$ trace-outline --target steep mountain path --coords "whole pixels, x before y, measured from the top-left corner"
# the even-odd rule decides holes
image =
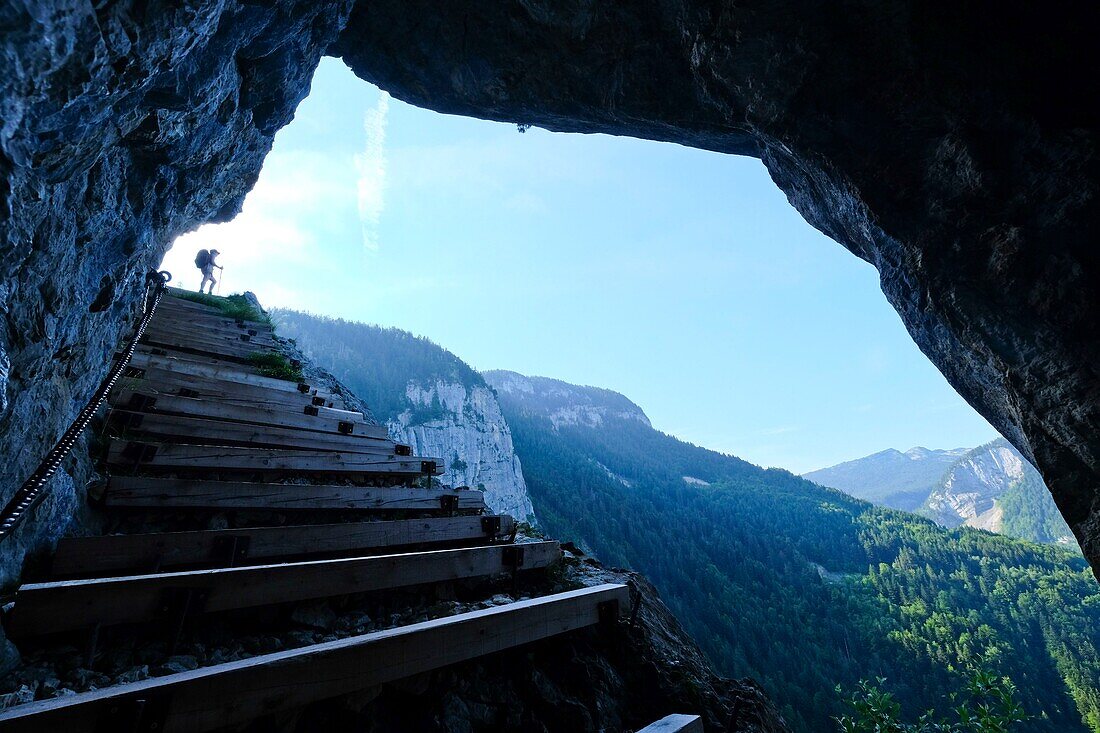
[[[612,623],[629,608],[628,588],[617,582],[547,594],[516,592],[525,573],[554,567],[563,552],[553,541],[516,542],[516,523],[511,516],[487,514],[481,492],[440,486],[441,460],[415,455],[337,393],[306,382],[284,343],[265,322],[237,320],[212,307],[177,297],[165,297],[122,381],[112,392],[102,448],[108,481],[99,499],[108,515],[109,535],[63,538],[43,579],[21,585],[5,615],[5,630],[18,644],[32,673],[9,675],[0,726],[5,731],[87,730],[200,731],[238,724],[598,623]],[[462,595],[466,603],[436,603],[428,612],[416,605],[425,593],[442,602]]]

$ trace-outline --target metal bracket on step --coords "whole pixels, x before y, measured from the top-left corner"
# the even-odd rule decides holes
[[[494,515],[490,516],[484,516],[480,518],[482,531],[489,536],[495,536],[500,533],[501,527],[501,517],[498,515]]]
[[[524,565],[524,549],[522,545],[509,545],[502,548],[502,564],[512,570],[516,570]]]
[[[597,614],[600,625],[607,626],[613,626],[617,624],[620,613],[620,605],[618,599],[611,599],[597,604]]]
[[[308,405],[304,407],[304,414],[312,416],[318,416],[319,412],[318,407],[313,405]]]
[[[409,445],[396,444],[394,449],[395,455],[402,456],[412,456],[412,450]]]
[[[302,365],[301,360],[295,359],[291,359],[290,362],[292,368],[297,369],[301,369]]]
[[[112,426],[124,431],[130,429],[137,429],[141,427],[144,418],[144,414],[125,411],[113,411],[109,419]]]
[[[436,465],[435,461],[421,461],[421,473],[430,476],[435,473]]]
[[[352,435],[354,428],[354,423],[347,421],[340,421],[338,424],[338,433],[345,435]]]
[[[148,462],[154,458],[157,452],[157,445],[132,442],[128,442],[120,454],[123,459],[136,465],[142,463]]]
[[[241,341],[246,342],[250,342],[252,337],[248,334],[240,334],[239,337]]]
[[[208,591],[204,588],[182,587],[169,587],[162,591],[158,608],[162,619],[172,634],[170,641],[170,655],[174,654],[187,624],[194,616],[203,612],[208,596]]]
[[[93,728],[94,733],[159,733],[164,730],[168,717],[172,695],[168,689],[152,689],[117,697],[103,706]]]
[[[250,336],[256,336],[259,332],[255,329],[250,329],[247,329],[247,334]]]
[[[458,497],[452,494],[444,494],[439,497],[440,505],[441,509],[450,516],[453,516],[458,504]]]
[[[127,409],[138,412],[149,411],[153,408],[156,403],[156,398],[147,395],[139,394],[132,394],[127,404]]]
[[[237,562],[248,557],[251,537],[247,535],[229,535],[215,538],[213,544],[213,558],[218,562],[226,567],[235,567]]]
[[[201,395],[199,392],[189,388],[181,387],[178,391],[178,395],[181,397],[193,398],[197,398]]]
[[[311,388],[309,384],[303,383],[299,383],[297,386],[297,390],[301,393],[306,394],[310,392]]]
[[[325,406],[326,401],[324,397],[316,395],[314,395],[311,400],[311,404],[315,406]]]

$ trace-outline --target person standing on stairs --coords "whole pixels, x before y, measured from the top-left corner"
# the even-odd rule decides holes
[[[199,290],[201,294],[208,281],[210,282],[209,292],[212,296],[216,281],[213,275],[213,270],[216,268],[220,270],[224,268],[216,264],[216,257],[221,253],[216,249],[208,250],[202,249],[196,254],[195,264],[201,271],[203,275]]]

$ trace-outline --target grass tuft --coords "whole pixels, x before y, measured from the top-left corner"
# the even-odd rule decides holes
[[[275,352],[253,352],[248,357],[250,364],[256,367],[263,376],[294,382],[303,382],[303,376],[301,368],[294,365],[285,355]]]
[[[256,322],[271,325],[270,318],[254,306],[241,294],[235,294],[223,297],[179,289],[171,288],[169,292],[172,296],[211,307],[217,308],[230,318]]]

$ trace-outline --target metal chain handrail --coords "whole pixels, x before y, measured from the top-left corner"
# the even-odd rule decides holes
[[[0,513],[0,543],[12,534],[15,528],[26,515],[43,498],[43,491],[94,415],[125,370],[164,293],[166,283],[170,281],[172,275],[166,271],[155,272],[151,271],[146,275],[146,289],[143,304],[143,316],[136,326],[133,336],[115,365],[101,383],[86,406],[31,476],[26,480]]]

